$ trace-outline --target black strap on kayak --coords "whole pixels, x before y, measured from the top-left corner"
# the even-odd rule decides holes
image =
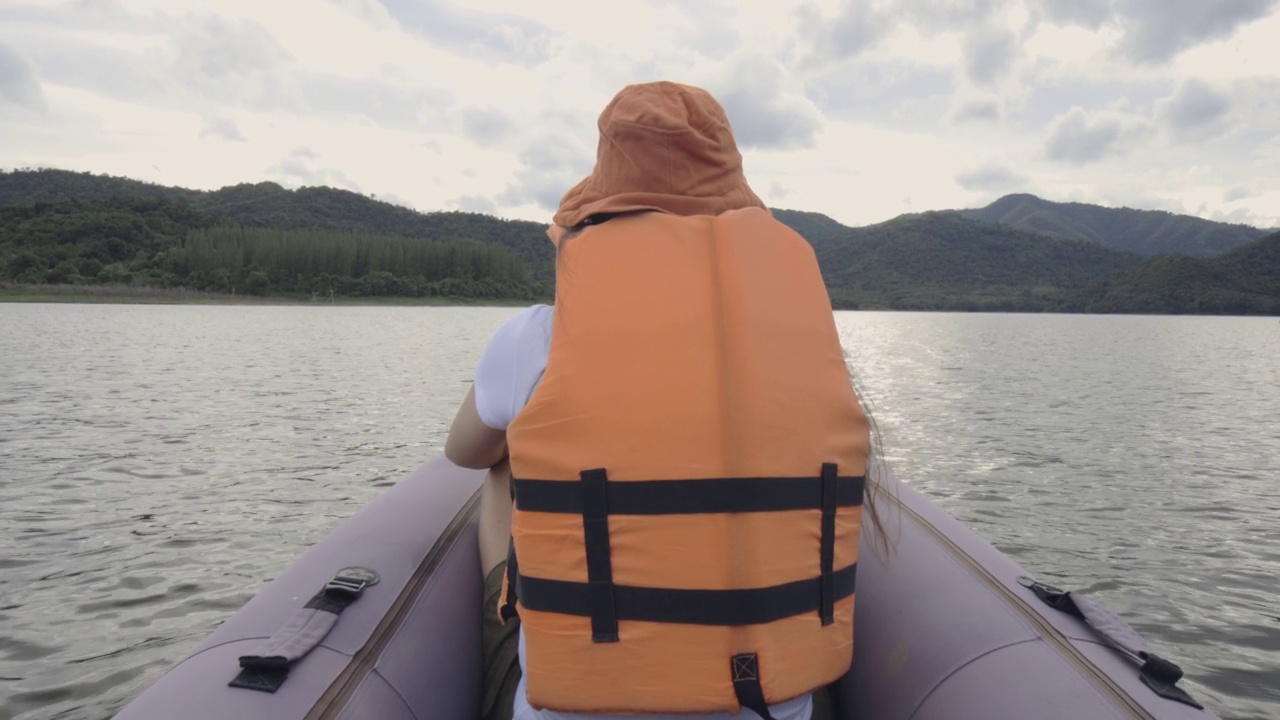
[[[377,573],[365,568],[353,567],[341,570],[314,596],[301,608],[294,612],[279,630],[259,645],[250,653],[239,658],[240,672],[229,682],[229,686],[271,693],[277,692],[287,678],[291,666],[317,646],[336,623],[339,614],[360,597],[364,589],[379,582]]]
[[[1184,675],[1179,666],[1155,654],[1142,637],[1117,614],[1091,598],[1025,578],[1019,578],[1019,583],[1031,590],[1046,604],[1055,609],[1081,619],[1108,645],[1139,665],[1140,680],[1161,697],[1179,702],[1200,709],[1204,707],[1176,684]]]

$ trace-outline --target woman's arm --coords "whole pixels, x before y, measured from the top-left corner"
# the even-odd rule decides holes
[[[496,430],[487,426],[480,418],[476,408],[474,384],[457,412],[445,444],[445,455],[450,461],[459,466],[474,469],[487,469],[496,465],[507,456],[507,448],[504,430]]]

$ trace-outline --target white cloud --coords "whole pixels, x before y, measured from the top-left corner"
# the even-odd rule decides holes
[[[1253,197],[1255,193],[1251,188],[1244,186],[1236,186],[1226,191],[1223,195],[1223,201],[1229,203]]]
[[[1167,61],[1184,51],[1201,44],[1230,37],[1239,27],[1269,15],[1276,7],[1276,0],[1216,0],[1212,3],[1201,0],[1123,0],[1118,4],[1120,20],[1125,29],[1125,37],[1120,47],[1121,51],[1134,60],[1153,63]]]
[[[1010,29],[996,26],[990,26],[975,30],[967,36],[964,47],[966,72],[974,83],[981,85],[989,85],[1003,78],[1011,69],[1018,52],[1018,39]]]
[[[734,131],[736,141],[741,149],[788,149],[812,146],[817,133],[823,125],[823,115],[803,93],[799,84],[789,78],[786,68],[777,61],[762,54],[748,51],[729,58],[722,70],[707,78],[705,85],[724,107]]]
[[[1181,137],[1202,137],[1215,128],[1231,109],[1231,102],[1229,97],[1217,91],[1205,83],[1195,79],[1188,79],[1182,83],[1174,94],[1160,105],[1160,117],[1174,135]]]
[[[1058,199],[1236,214],[1280,226],[1280,151],[1280,70],[1274,37],[1280,36],[1280,1],[1259,0],[808,0],[803,5],[715,0],[612,0],[606,3],[523,3],[507,0],[311,0],[277,4],[252,0],[125,0],[87,3],[51,1],[0,6],[0,167],[57,166],[201,188],[270,179],[291,184],[330,183],[429,210],[458,208],[545,221],[563,193],[591,169],[596,145],[596,115],[625,84],[665,78],[702,85],[722,100],[736,130],[750,181],[765,197],[853,224],[880,222],[900,212],[970,206],[978,195],[1050,187]]]
[[[1141,135],[1144,129],[1140,126],[1126,122],[1110,114],[1091,114],[1078,106],[1057,119],[1052,125],[1044,148],[1045,154],[1049,159],[1079,164],[1100,160],[1121,147],[1121,141]]]
[[[381,4],[387,13],[408,31],[424,38],[431,44],[467,55],[478,55],[509,62],[538,62],[546,59],[548,42],[551,31],[543,22],[515,12],[497,13],[487,12],[440,0],[381,0]]]
[[[1109,148],[1119,139],[1121,130],[1119,122],[1113,119],[1092,120],[1083,109],[1076,107],[1072,111],[1058,119],[1052,127],[1045,148],[1046,155],[1052,159],[1080,163],[1098,159],[1104,156]]]
[[[1112,0],[1037,0],[1031,4],[1037,12],[1042,12],[1047,19],[1054,22],[1068,24],[1076,24],[1088,29],[1097,30],[1113,17]]]
[[[294,156],[290,156],[268,170],[268,174],[278,180],[284,187],[327,186],[358,192],[362,192],[360,185],[340,171],[330,168],[316,167]]]
[[[918,64],[898,59],[869,57],[833,66],[826,72],[812,76],[808,81],[806,94],[828,119],[855,122],[871,122],[897,128],[911,128],[926,132],[937,131],[939,117],[949,110],[960,82],[953,68]]]
[[[1276,0],[1121,0],[1034,0],[1031,4],[1034,14],[1054,23],[1080,26],[1092,30],[1113,29],[1119,34],[1112,48],[1122,56],[1139,63],[1163,63],[1196,46],[1229,38],[1240,28],[1272,14],[1278,5]]]
[[[498,209],[496,202],[491,198],[478,195],[466,195],[454,199],[450,201],[450,206],[461,211],[488,214],[494,214]]]
[[[914,23],[927,33],[939,33],[983,23],[994,16],[999,16],[1016,4],[1009,0],[899,0],[887,6],[891,9],[905,13]]]
[[[1001,110],[999,102],[995,100],[975,100],[965,103],[956,109],[952,116],[953,122],[961,124],[966,123],[997,123],[1001,118]]]
[[[855,57],[875,47],[893,28],[894,24],[888,14],[874,10],[868,2],[845,2],[835,15],[828,16],[812,4],[801,5],[796,11],[801,36],[812,41],[812,48],[808,61],[821,64]]]
[[[0,104],[12,104],[35,110],[43,110],[45,106],[44,94],[34,66],[28,59],[15,50],[0,42]]]
[[[514,123],[504,111],[498,108],[489,106],[464,108],[459,114],[463,132],[467,137],[480,146],[491,146],[500,143],[512,134],[516,129]]]
[[[964,189],[975,192],[1001,192],[1026,191],[1029,180],[1026,176],[1015,172],[1006,165],[999,163],[991,162],[958,174],[955,178],[956,183]]]
[[[217,138],[237,142],[244,142],[246,139],[233,118],[222,116],[218,116],[208,119],[200,134],[200,138]]]

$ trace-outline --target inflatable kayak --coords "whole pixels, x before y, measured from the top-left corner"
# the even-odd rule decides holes
[[[115,716],[119,720],[445,719],[475,720],[480,702],[482,577],[479,568],[476,521],[482,472],[460,469],[440,457],[409,474],[323,538],[162,677]],[[1179,687],[1180,669],[1157,655],[1121,619],[1091,599],[1035,582],[1021,567],[907,485],[893,481],[879,497],[893,543],[891,552],[875,552],[867,542],[859,560],[854,668],[836,686],[838,716],[863,720],[988,720],[993,718],[1199,720],[1215,717]]]

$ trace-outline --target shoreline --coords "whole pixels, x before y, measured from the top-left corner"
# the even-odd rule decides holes
[[[457,306],[519,307],[535,304],[538,300],[490,298],[382,296],[362,297],[336,297],[276,295],[235,295],[183,289],[102,285],[20,285],[0,284],[0,303],[131,304],[170,304],[304,306]]]
[[[0,282],[0,303],[204,305],[275,306],[309,306],[454,307],[526,307],[539,303],[553,304],[551,299],[513,299],[491,298],[383,296],[329,298],[318,296],[284,295],[234,295],[182,289],[104,285],[22,285]],[[1170,313],[1145,312],[1127,313],[1064,311],[926,309],[905,309],[872,305],[854,308],[834,308],[834,312],[867,312],[1032,315],[1080,315],[1109,316],[1274,318],[1280,315],[1260,314]]]

